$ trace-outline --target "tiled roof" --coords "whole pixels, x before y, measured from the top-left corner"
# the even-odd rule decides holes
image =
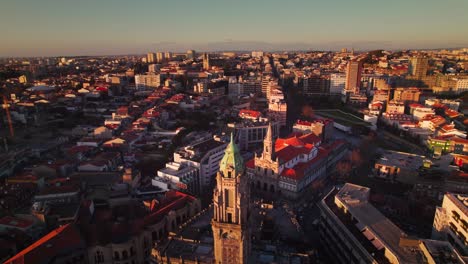
[[[67,224],[56,229],[46,235],[40,239],[5,262],[5,264],[19,264],[42,263],[51,263],[55,257],[71,254],[78,248],[84,247],[84,244],[79,232],[73,224]]]
[[[34,224],[32,221],[26,219],[15,217],[10,216],[6,216],[0,219],[0,225],[3,225],[11,227],[22,228],[26,228]]]

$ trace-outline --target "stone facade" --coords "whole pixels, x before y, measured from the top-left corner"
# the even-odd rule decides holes
[[[220,264],[229,263],[235,264],[242,263],[246,263],[250,253],[250,231],[248,223],[249,219],[249,187],[248,180],[245,174],[245,169],[242,157],[238,148],[235,144],[231,135],[231,142],[228,146],[220,165],[220,169],[216,176],[217,184],[213,194],[214,212],[212,223],[214,242],[214,250],[215,262]]]

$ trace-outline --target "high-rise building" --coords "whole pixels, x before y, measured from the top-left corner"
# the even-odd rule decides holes
[[[329,90],[330,94],[341,94],[345,88],[346,79],[346,75],[345,74],[337,73],[335,74],[331,74],[330,77],[330,88]]]
[[[208,53],[204,53],[203,56],[203,69],[205,70],[209,70],[210,68],[210,57]]]
[[[231,133],[231,141],[227,147],[218,172],[216,178],[217,183],[213,195],[214,212],[212,220],[212,226],[214,241],[214,250],[215,262],[220,264],[229,263],[235,264],[242,263],[247,263],[251,248],[249,217],[249,207],[250,193],[248,179],[245,173],[245,166],[239,149],[234,141],[233,135]]]
[[[432,237],[434,239],[443,239],[449,242],[463,255],[468,255],[468,247],[467,245],[468,233],[467,229],[468,225],[468,196],[466,195],[450,193],[445,193],[441,207],[437,207],[434,219]]]
[[[168,61],[172,59],[172,53],[170,52],[165,52],[164,55],[165,60]]]
[[[163,62],[164,58],[164,53],[162,52],[157,52],[156,55],[156,61],[159,63]]]
[[[346,77],[346,82],[345,87],[346,91],[355,93],[359,93],[361,82],[362,65],[361,61],[350,61],[347,66]]]
[[[426,77],[428,68],[428,59],[427,57],[417,56],[418,57],[413,57],[410,59],[410,63],[408,69],[409,74],[416,78],[416,79],[420,80]]]
[[[194,50],[188,50],[186,54],[187,59],[194,59],[196,56],[196,54]]]
[[[154,53],[148,53],[147,56],[147,63],[152,63],[156,62],[156,54]]]
[[[148,72],[152,73],[156,73],[159,69],[159,66],[161,65],[155,64],[151,64],[149,65],[148,66]]]

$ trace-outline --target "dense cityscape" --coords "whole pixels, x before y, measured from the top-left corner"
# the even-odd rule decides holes
[[[468,65],[468,0],[381,1],[361,0],[267,0],[188,0],[133,0],[65,1],[57,0],[4,0],[0,5],[0,225],[0,263],[17,264],[468,264]]]
[[[466,138],[468,75],[468,49],[358,52],[344,48],[340,51],[268,52],[150,52],[145,55],[89,57],[4,58],[0,67],[2,103],[0,178],[0,258],[3,263],[369,263],[465,263],[468,255],[467,229],[468,213],[468,142]]]

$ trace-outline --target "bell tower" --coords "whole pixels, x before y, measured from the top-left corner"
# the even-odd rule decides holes
[[[275,148],[275,144],[272,128],[271,121],[268,126],[267,132],[265,138],[264,137],[263,147],[262,158],[271,161],[275,161],[276,159]]]
[[[250,252],[249,210],[249,197],[250,192],[243,159],[237,146],[234,142],[233,136],[231,133],[231,141],[225,150],[225,154],[220,164],[220,168],[216,176],[216,187],[213,194],[214,212],[212,220],[212,227],[214,239],[214,255],[216,264],[233,263],[231,264],[246,263]]]

